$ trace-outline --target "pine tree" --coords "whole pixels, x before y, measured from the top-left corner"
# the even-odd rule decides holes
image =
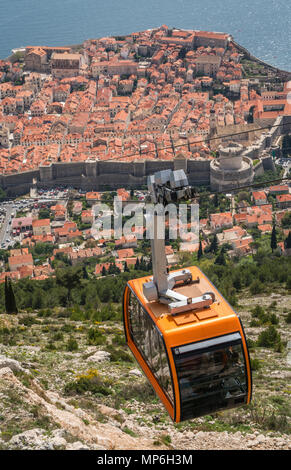
[[[16,313],[14,314],[18,313],[15,297],[13,290],[12,284],[10,279],[7,278],[7,275],[5,278],[5,305],[6,313],[11,314]]]
[[[129,269],[126,261],[125,260],[124,267],[124,272],[129,272]]]
[[[108,274],[115,274],[115,265],[114,263],[110,263],[109,269],[108,270]]]
[[[215,234],[210,246],[210,250],[209,251],[213,253],[216,253],[218,249],[218,242],[217,235]]]
[[[134,269],[137,270],[141,269],[140,268],[139,258],[137,258]]]
[[[291,231],[289,231],[287,238],[286,238],[284,243],[285,249],[290,249],[291,247]]]
[[[142,256],[140,261],[139,268],[139,269],[143,271],[147,271],[146,270],[147,267],[143,257]]]
[[[5,278],[5,289],[4,287],[5,295],[5,309],[7,313],[10,313],[10,300],[8,290],[8,279],[6,275]]]
[[[225,266],[226,265],[226,261],[224,251],[222,248],[219,254],[216,258],[215,260],[215,264],[221,265]]]
[[[273,226],[271,237],[271,244],[272,254],[273,252],[277,247],[277,238],[275,224]]]
[[[102,270],[101,272],[102,276],[106,276],[107,274],[107,272],[105,266],[104,267],[103,265]]]
[[[200,239],[198,253],[198,260],[200,260],[200,259],[203,255],[202,243]]]
[[[85,265],[83,265],[82,270],[83,275],[83,279],[89,279],[89,276]]]

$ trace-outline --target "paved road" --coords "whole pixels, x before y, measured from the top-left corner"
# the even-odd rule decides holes
[[[6,239],[11,239],[11,233],[10,235],[11,228],[11,224],[10,226],[9,221],[12,221],[11,213],[12,214],[14,210],[13,203],[5,205],[6,211],[5,218],[0,231],[0,247],[2,248],[6,248],[6,246],[10,244],[11,243],[6,242]],[[3,246],[1,245],[5,243],[5,247]],[[9,232],[8,234],[7,232],[7,228]]]

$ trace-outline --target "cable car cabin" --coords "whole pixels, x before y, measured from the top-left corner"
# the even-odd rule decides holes
[[[246,340],[240,319],[227,302],[198,267],[191,267],[186,270],[192,274],[192,281],[179,283],[175,288],[175,292],[185,296],[204,300],[185,312],[169,313],[169,306],[157,300],[149,301],[144,294],[144,285],[151,283],[151,276],[129,281],[124,291],[124,322],[126,341],[134,356],[174,422],[178,422],[209,414],[219,410],[230,409],[250,402],[252,385],[250,363]],[[204,296],[206,292],[211,294],[213,302],[205,301],[209,296]]]

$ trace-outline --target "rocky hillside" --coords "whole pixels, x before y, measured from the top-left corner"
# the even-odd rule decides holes
[[[79,321],[60,309],[22,312],[17,315],[0,314],[0,449],[189,449],[290,449],[290,378],[291,360],[287,342],[291,340],[290,315],[291,296],[284,291],[267,297],[248,297],[245,292],[239,300],[238,311],[243,321],[251,348],[250,353],[253,366],[253,400],[252,405],[178,424],[173,424],[124,345],[122,324],[118,322],[105,322]]]

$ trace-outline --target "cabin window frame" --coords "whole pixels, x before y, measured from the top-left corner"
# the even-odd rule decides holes
[[[129,288],[128,305],[128,329],[131,341],[132,341],[150,370],[161,389],[173,407],[175,402],[173,379],[166,346],[162,334],[138,298],[133,291]],[[133,326],[131,314],[131,307],[130,303],[133,298],[138,308],[138,320],[137,324],[139,329],[136,334],[133,329]],[[150,341],[146,344],[142,344],[141,341],[145,339],[147,334],[150,340],[151,340],[153,335],[155,335],[154,342]],[[164,370],[166,367],[167,372],[164,376],[157,373],[160,370],[156,367],[159,365]],[[153,355],[153,348],[157,346],[156,350],[159,356],[157,364]]]
[[[179,364],[179,356],[184,356],[184,360],[186,359],[188,354],[192,360],[196,357],[217,352],[225,349],[226,347],[239,345],[244,367],[244,384],[245,388],[243,396],[243,403],[247,404],[248,388],[248,376],[246,358],[241,333],[237,331],[233,333],[219,336],[196,342],[173,347],[172,352],[176,370],[179,389],[181,414],[180,419],[181,421],[198,418],[200,416],[209,415],[222,410],[233,408],[242,404],[240,396],[233,396],[233,401],[229,401],[229,397],[224,397],[224,402],[228,404],[228,406],[219,406],[213,409],[209,409],[209,412],[205,413],[205,409],[201,414],[199,413],[193,414],[195,394],[197,390],[193,391],[192,398],[192,415],[188,412],[187,414],[185,390],[183,391],[183,384],[181,379],[188,380],[191,374],[183,378],[181,364]],[[197,402],[205,397],[200,391],[200,396],[197,395]],[[193,381],[191,387],[194,385],[199,388],[199,381]],[[225,377],[228,380],[232,378],[231,373]],[[202,379],[200,386],[205,384]],[[209,378],[212,375],[208,374]],[[218,375],[221,373],[215,373]]]

